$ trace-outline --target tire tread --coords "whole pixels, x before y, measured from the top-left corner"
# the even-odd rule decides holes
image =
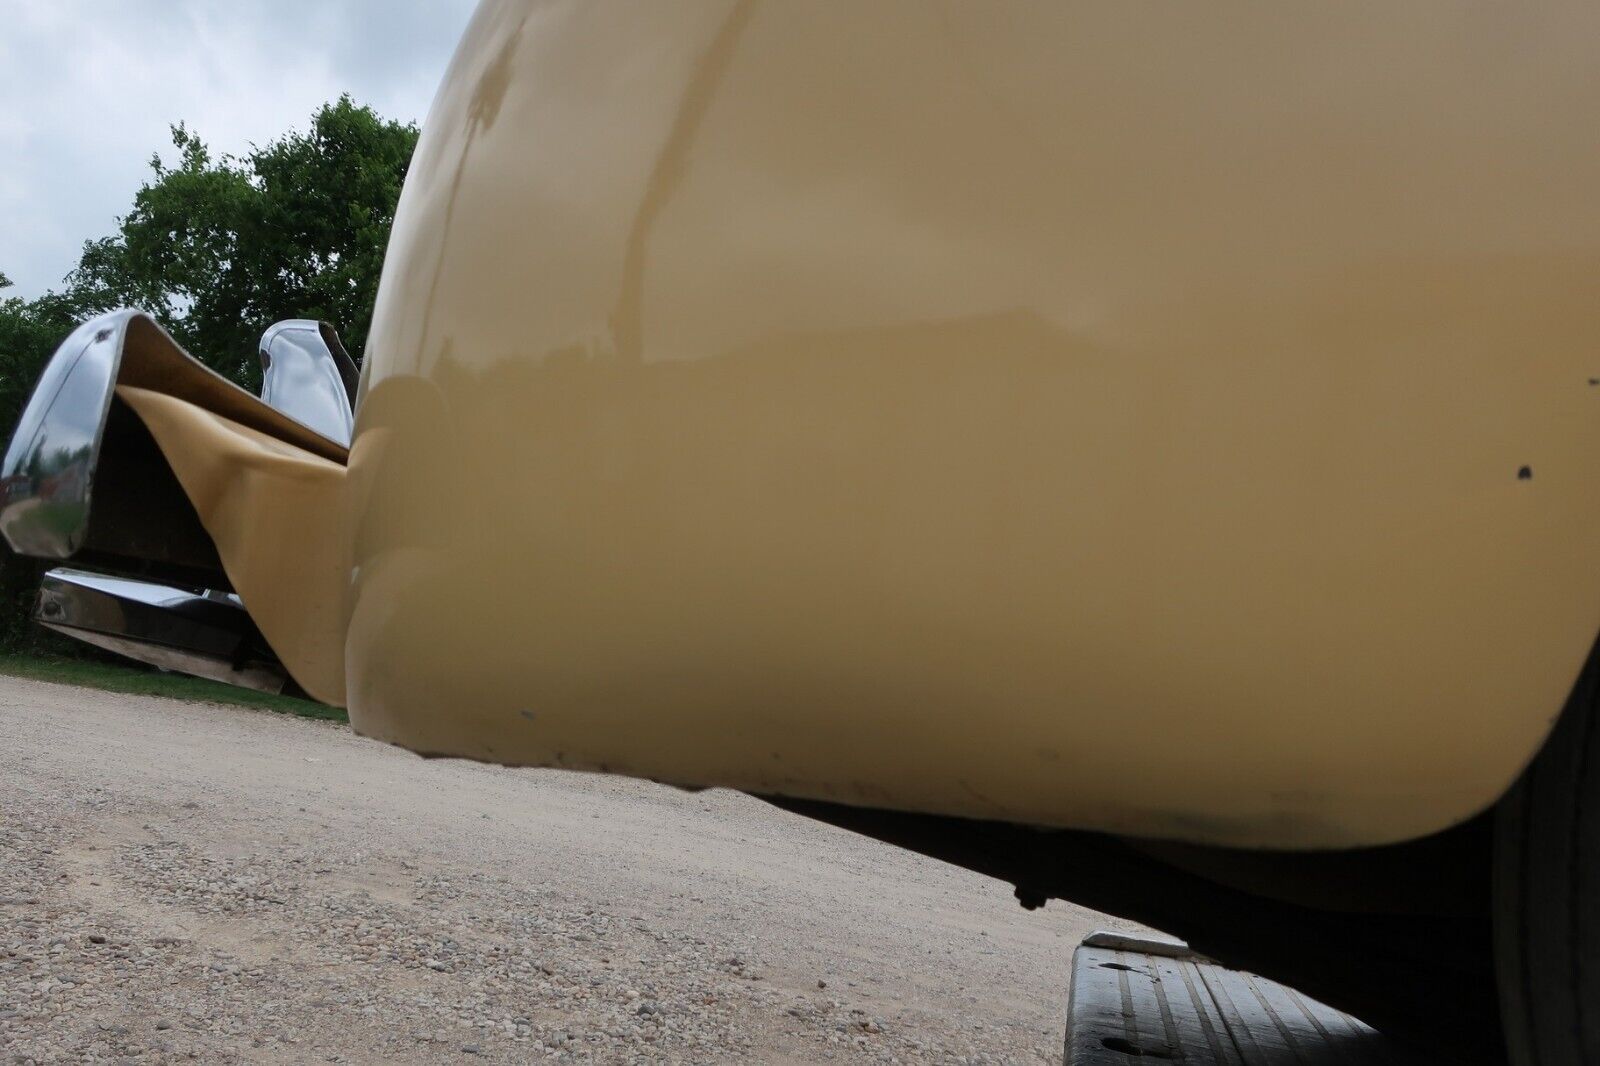
[[[1512,1066],[1583,1066],[1600,1062],[1600,1002],[1600,947],[1593,917],[1600,900],[1593,868],[1600,859],[1594,748],[1600,743],[1596,704],[1600,691],[1600,656],[1591,656],[1550,739],[1497,811],[1494,879],[1496,964],[1500,979],[1502,1020]]]

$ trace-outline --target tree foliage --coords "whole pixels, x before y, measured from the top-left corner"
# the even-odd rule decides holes
[[[345,97],[318,110],[307,132],[292,132],[239,158],[214,156],[198,136],[180,124],[171,129],[177,160],[170,166],[152,157],[153,178],[136,193],[133,207],[113,236],[86,243],[78,266],[68,278],[69,292],[87,314],[133,305],[153,312],[191,353],[249,389],[259,384],[255,344],[268,324],[286,318],[317,318],[333,322],[354,354],[364,348],[389,228],[418,133],[414,125],[387,121]]]
[[[418,134],[416,125],[388,121],[345,96],[318,109],[306,131],[292,131],[239,157],[215,154],[181,122],[170,130],[177,157],[171,165],[152,155],[151,175],[112,235],[87,242],[63,289],[29,301],[2,294],[11,283],[0,273],[0,427],[14,427],[33,384],[55,347],[85,318],[124,306],[152,312],[190,353],[252,392],[260,387],[257,341],[269,324],[286,318],[313,318],[332,322],[357,360],[365,344],[390,226]],[[24,618],[38,569],[0,549],[0,648],[18,648],[33,639]]]
[[[52,293],[31,301],[0,294],[0,413],[7,431],[13,425],[46,358],[77,323],[77,308],[69,297]],[[10,286],[10,282],[0,273],[0,290]]]

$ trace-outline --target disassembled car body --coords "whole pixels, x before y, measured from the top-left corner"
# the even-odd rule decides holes
[[[727,786],[1011,880],[1027,903],[1059,895],[1175,931],[1212,957],[1283,979],[1392,1032],[1453,1041],[1456,1061],[1496,1045],[1482,1033],[1439,1034],[1441,1011],[1501,1023],[1517,1066],[1600,1062],[1600,793],[1591,653],[1600,630],[1600,146],[1596,8],[1322,3],[1294,8],[696,2],[644,8],[489,0],[472,21],[428,118],[397,213],[360,380],[326,328],[290,322],[267,331],[268,386],[258,401],[186,357],[149,317],[121,311],[75,332],[48,368],[5,459],[0,528],[17,551],[117,575],[234,594],[250,616],[229,659],[209,628],[163,639],[259,678],[266,651],[312,697],[347,707],[356,730],[428,754],[625,773],[691,787]]]

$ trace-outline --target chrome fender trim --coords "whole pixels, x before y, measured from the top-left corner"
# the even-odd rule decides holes
[[[96,318],[78,327],[57,349],[30,397],[0,465],[0,531],[18,554],[49,559],[72,558],[86,540],[91,489],[128,325],[138,312],[124,310]]]

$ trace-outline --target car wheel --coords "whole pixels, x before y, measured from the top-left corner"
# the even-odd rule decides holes
[[[1493,900],[1496,975],[1510,1060],[1513,1066],[1578,1066],[1600,1063],[1600,708],[1600,655],[1591,656],[1556,728],[1540,754],[1496,810]]]

